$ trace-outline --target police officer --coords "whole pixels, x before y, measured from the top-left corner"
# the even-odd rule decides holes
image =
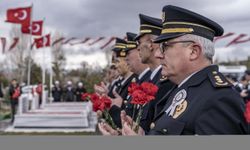
[[[74,96],[75,90],[72,85],[72,81],[67,81],[67,84],[64,90],[64,101],[67,102],[73,102],[75,99],[75,94]]]
[[[78,82],[77,87],[75,91],[76,99],[77,102],[81,102],[82,101],[81,96],[82,94],[86,93],[86,89],[84,87],[82,82]]]
[[[202,135],[225,134],[247,134],[247,124],[244,117],[244,102],[237,92],[233,90],[232,86],[218,70],[218,66],[212,64],[212,60],[214,53],[213,37],[223,35],[223,28],[213,21],[198,14],[182,8],[170,5],[168,5],[163,8],[163,14],[162,18],[163,24],[163,28],[160,36],[154,41],[161,44],[161,52],[156,56],[161,59],[161,63],[163,67],[162,74],[167,76],[170,80],[178,85],[171,93],[165,97],[169,99],[168,100],[164,107],[154,118],[155,122],[151,124],[151,129],[149,134],[156,135]],[[122,117],[124,124],[122,132],[125,135],[137,134],[131,130],[129,126],[132,123],[127,121],[127,116]],[[139,134],[143,133],[141,129]]]
[[[52,89],[52,95],[55,103],[56,102],[60,102],[62,97],[63,91],[62,87],[60,86],[60,82],[59,81],[55,81],[54,87]]]
[[[128,88],[132,80],[136,80],[137,75],[132,72],[131,71],[125,59],[126,57],[126,50],[125,52],[126,45],[123,45],[124,46],[120,46],[120,48],[114,48],[113,50],[116,54],[115,62],[116,66],[117,69],[120,75],[123,79],[120,85],[119,89],[116,89],[117,94],[119,94],[122,99],[126,99],[126,98],[128,94]],[[127,42],[125,40],[124,44]]]
[[[125,40],[118,38],[116,38],[116,42],[114,48],[112,50],[114,54],[114,61],[116,64],[118,60],[118,63],[120,59],[119,58],[127,56],[125,55],[127,54],[123,51],[121,51],[125,48],[126,42]],[[118,72],[119,75],[118,78],[113,81],[109,90],[108,95],[109,97],[114,98],[116,97],[113,95],[114,89],[117,92],[121,90],[121,84],[124,79],[122,75],[120,74],[121,70],[120,69],[120,73],[118,70],[116,65],[116,68]]]
[[[128,88],[131,82],[132,82],[136,81],[137,77],[137,75],[132,72],[131,71],[125,59],[126,57],[126,53],[125,48],[126,50],[126,43],[129,41],[123,41],[123,43],[117,43],[116,41],[115,47],[113,50],[114,51],[116,56],[115,59],[115,63],[118,71],[120,75],[121,76],[123,77],[123,81],[119,84],[121,84],[119,88],[120,89],[115,89],[115,93],[114,91],[115,97],[116,97],[122,98],[120,99],[124,101],[114,100],[113,102],[113,106],[110,110],[110,114],[112,117],[116,125],[120,128],[121,128],[120,113],[119,115],[120,109],[124,109],[127,102],[126,103],[126,99],[128,95]],[[133,46],[134,43],[131,43],[130,41],[130,46]],[[121,38],[119,41],[122,41]],[[117,41],[119,40],[115,40]]]
[[[161,73],[162,67],[160,64],[160,59],[156,57],[155,58],[155,53],[160,50],[159,49],[159,44],[153,42],[154,39],[161,34],[162,27],[162,23],[161,19],[151,17],[143,14],[139,14],[140,24],[140,31],[138,35],[138,36],[134,39],[138,41],[139,45],[138,47],[141,60],[142,63],[148,64],[152,72],[150,76],[150,78],[149,82],[150,82],[160,87],[158,88],[161,89],[165,89],[163,90],[159,90],[159,91],[156,96],[156,99],[147,104],[143,106],[143,110],[142,115],[140,122],[141,127],[147,132],[150,130],[150,124],[154,116],[154,106],[164,93],[168,92],[172,87],[174,84],[167,80],[162,81],[162,75]]]
[[[141,84],[142,82],[149,81],[150,79],[151,72],[149,67],[148,66],[148,65],[142,63],[139,55],[138,46],[137,42],[134,40],[137,35],[133,33],[129,32],[127,32],[127,43],[125,51],[126,53],[126,61],[131,71],[134,72],[137,76],[138,77],[130,81],[133,82],[135,82]],[[111,113],[109,114],[113,114],[112,117],[117,126],[121,128],[121,124],[120,113],[123,108],[127,113],[129,115],[132,117],[134,108],[132,104],[130,103],[131,97],[128,95],[125,100],[120,97],[117,97],[113,102],[112,106],[109,112]],[[99,126],[100,130],[102,130],[102,127]],[[135,115],[136,113],[136,112],[134,113]]]
[[[153,43],[153,41],[156,37],[160,35],[162,27],[162,23],[160,19],[155,18],[141,14],[139,14],[140,22],[140,32],[138,35],[135,39],[139,43],[138,50],[139,48],[139,53],[141,60],[142,63],[147,64],[152,72],[150,76],[150,82],[154,83],[152,84],[157,84],[157,83],[161,77],[161,70],[160,59],[159,59],[155,57],[155,53],[159,48],[159,44],[157,43]]]
[[[127,32],[127,38],[126,53],[127,51],[126,60],[127,62],[133,72],[139,76],[135,82],[139,84],[143,83],[144,82],[148,82],[150,81],[150,77],[152,72],[148,64],[142,62],[142,60],[140,56],[140,52],[138,50],[138,44],[136,40],[137,34],[129,32]],[[125,100],[124,99],[125,104],[125,108],[124,108],[128,115],[129,115],[135,119],[135,117],[137,113],[136,106],[130,103],[130,102],[132,99],[132,98],[129,94]]]

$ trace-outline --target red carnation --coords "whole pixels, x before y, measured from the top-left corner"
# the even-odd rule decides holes
[[[91,94],[87,93],[85,93],[81,95],[81,99],[84,101],[85,100],[90,100],[92,103],[93,111],[96,112],[99,110],[103,112],[103,114],[104,118],[109,125],[111,125],[112,128],[115,129],[117,128],[113,121],[111,116],[110,115],[108,111],[108,109],[110,109],[112,103],[111,99],[105,96],[101,96],[95,93]]]
[[[100,101],[99,110],[104,111],[106,109],[110,109],[111,105],[111,103],[112,103],[110,99],[104,96],[105,97],[101,97],[99,101]]]
[[[141,105],[145,104],[154,99],[155,99],[155,94],[157,93],[158,89],[159,88],[155,85],[151,83],[147,82],[143,82],[141,85],[135,84],[137,83],[132,83],[129,88],[128,91],[129,89],[129,94],[131,95],[132,99],[131,103],[135,104],[139,104]]]
[[[116,129],[117,128],[113,121],[111,116],[110,115],[108,111],[108,109],[110,109],[112,101],[108,97],[104,96],[100,97],[96,94],[93,94],[91,95],[92,99],[91,97],[91,101],[93,104],[93,111],[97,112],[99,110],[103,112],[103,115],[107,123],[114,129]]]
[[[93,103],[93,111],[96,112],[99,110],[100,110],[100,108],[101,102],[99,100],[91,103]]]
[[[91,101],[93,104],[93,111],[95,111],[95,112],[99,110],[103,112],[105,109],[109,109],[111,107],[111,103],[112,103],[110,99],[107,97],[106,96],[100,97],[96,94],[91,94]]]
[[[99,100],[99,96],[95,93],[93,95],[92,93],[90,97],[92,98],[90,98],[92,102],[98,101]]]
[[[132,95],[134,91],[141,89],[140,88],[140,86],[136,83],[131,83],[129,87],[128,88],[129,95]]]
[[[87,93],[83,93],[81,96],[81,100],[85,101],[89,101],[91,98],[91,94]]]
[[[147,102],[145,93],[144,92],[140,90],[135,90],[137,91],[134,91],[132,95],[131,94],[132,98],[131,103],[134,104],[138,104],[142,105]]]
[[[138,132],[141,116],[142,116],[143,108],[142,109],[143,105],[144,105],[150,102],[150,101],[155,99],[155,94],[157,93],[158,89],[159,88],[155,85],[151,83],[147,82],[144,82],[140,85],[139,85],[135,83],[131,83],[131,84],[128,89],[129,94],[132,98],[131,103],[139,106],[139,110],[137,115],[136,120],[135,132]],[[136,107],[133,108],[136,109]],[[135,111],[134,109],[133,112]],[[133,118],[134,120],[134,115]]]
[[[151,83],[147,82],[143,82],[141,85],[143,91],[149,95],[153,96],[157,93],[158,89],[158,87]]]

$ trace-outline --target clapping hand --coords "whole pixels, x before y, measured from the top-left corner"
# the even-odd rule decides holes
[[[125,111],[121,111],[121,115],[122,125],[123,126],[122,131],[122,135],[127,136],[138,136],[145,135],[145,133],[144,131],[140,126],[138,132],[137,134],[133,129],[135,128],[135,122],[133,122],[132,118],[125,114],[127,113]]]

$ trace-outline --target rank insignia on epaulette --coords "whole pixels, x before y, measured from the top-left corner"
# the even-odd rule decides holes
[[[161,76],[160,81],[163,81],[169,79],[165,76]]]
[[[155,127],[155,123],[153,121],[150,125],[150,129],[154,129]]]
[[[216,71],[211,71],[213,72],[209,74],[209,78],[211,82],[214,87],[227,87],[231,86],[231,83],[228,81],[227,80],[222,74]]]
[[[136,82],[136,78],[133,78],[131,82]]]

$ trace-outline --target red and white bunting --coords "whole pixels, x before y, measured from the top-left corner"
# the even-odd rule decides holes
[[[60,37],[60,38],[55,40],[52,44],[52,46],[53,46],[60,43],[61,42],[62,42],[66,39],[64,37]]]
[[[115,40],[115,37],[111,37],[105,44],[100,47],[100,49],[104,49],[106,47],[112,42]]]
[[[87,45],[91,46],[97,43],[105,38],[106,37],[100,37]]]
[[[229,45],[237,44],[238,41],[244,37],[248,36],[245,34],[241,34],[239,35],[226,45],[226,47],[231,46]]]
[[[87,37],[82,40],[78,42],[72,43],[69,44],[72,46],[80,44],[84,44],[88,42],[91,38]]]
[[[19,41],[19,39],[20,38],[17,37],[13,38],[13,41],[9,48],[9,52],[10,51],[16,47]]]
[[[235,34],[236,33],[230,32],[221,36],[217,37],[214,38],[213,42],[215,42],[222,39],[229,37]]]

